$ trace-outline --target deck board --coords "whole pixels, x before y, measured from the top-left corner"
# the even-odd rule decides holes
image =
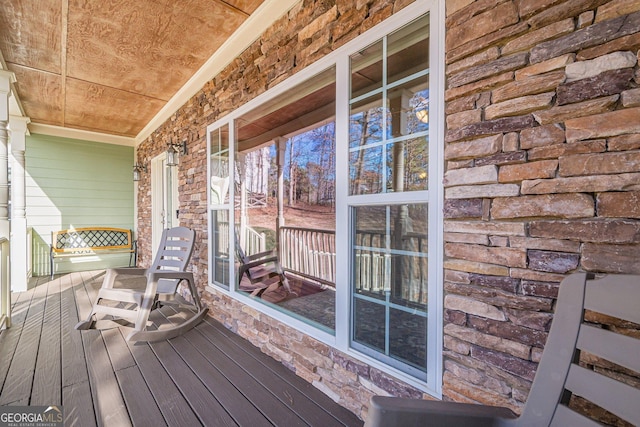
[[[61,348],[61,307],[60,280],[56,280],[49,283],[44,309],[44,315],[42,329],[37,356],[34,379],[31,394],[30,405],[62,405],[62,400]]]
[[[30,399],[35,370],[36,360],[38,353],[38,347],[42,333],[42,326],[44,314],[44,308],[48,286],[48,284],[34,288],[31,302],[27,310],[26,316],[13,358],[3,387],[8,392],[0,394],[0,405],[28,405]]]
[[[31,285],[40,284],[28,291],[12,295],[13,313],[11,328],[0,333],[0,402],[5,405],[32,404],[63,404],[66,426],[187,426],[268,426],[362,426],[362,421],[278,362],[265,355],[252,345],[210,318],[182,336],[155,343],[127,343],[124,338],[130,329],[123,328],[100,331],[77,331],[72,328],[78,320],[87,317],[103,277],[104,271],[63,274],[51,281],[47,278],[32,279]],[[169,306],[154,313],[154,319],[168,323],[176,317]]]

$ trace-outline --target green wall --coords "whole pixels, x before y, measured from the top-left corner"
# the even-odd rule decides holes
[[[132,179],[132,172],[134,149],[130,147],[34,134],[27,136],[25,157],[26,173],[26,207],[27,225],[33,230],[32,257],[33,276],[49,274],[49,249],[52,231],[75,227],[107,226],[134,229],[134,183]],[[129,255],[111,254],[60,259],[56,261],[55,273],[98,269],[128,265]]]

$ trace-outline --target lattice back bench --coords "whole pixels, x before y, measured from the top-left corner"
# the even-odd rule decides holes
[[[132,232],[128,229],[105,227],[85,227],[83,228],[67,229],[52,232],[52,242],[50,252],[50,264],[51,278],[53,278],[54,272],[54,262],[55,258],[80,256],[89,255],[95,255],[97,252],[106,254],[129,253],[129,266],[135,265],[137,260],[137,244],[132,238]]]

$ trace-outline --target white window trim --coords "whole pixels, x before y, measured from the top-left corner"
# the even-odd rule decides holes
[[[256,310],[285,323],[303,333],[369,365],[389,374],[437,398],[442,398],[443,296],[443,222],[442,207],[444,192],[442,183],[444,159],[445,15],[444,2],[440,0],[416,0],[415,2],[366,32],[228,114],[223,118],[207,126],[207,176],[210,176],[210,151],[209,132],[229,124],[230,153],[235,153],[235,133],[234,120],[249,112],[269,100],[282,94],[328,68],[335,66],[337,76],[349,76],[349,56],[415,19],[426,12],[430,13],[429,65],[430,111],[430,145],[429,192],[415,192],[429,195],[428,199],[411,199],[414,203],[429,201],[429,283],[427,353],[427,378],[426,382],[350,348],[350,328],[346,326],[336,328],[335,336],[285,314],[234,289],[235,269],[230,269],[230,291],[212,284],[212,273],[210,267],[207,290],[223,293]],[[341,286],[336,283],[336,325],[350,325],[350,292],[348,284],[349,272],[349,239],[344,238],[336,242],[336,276],[348,282]],[[344,78],[336,78],[336,150],[348,151],[349,80]],[[348,212],[348,185],[338,186],[336,193],[336,210],[338,214]],[[348,182],[348,155],[336,156],[336,182]],[[349,237],[349,221],[336,221],[336,235]],[[207,191],[207,217],[209,233],[211,237],[211,202]],[[407,198],[400,195],[388,194],[385,203]],[[235,243],[230,226],[230,252],[235,255]],[[229,200],[234,200],[233,186],[229,186]],[[230,223],[235,223],[234,210],[230,209]],[[235,159],[230,155],[230,171]],[[209,249],[209,267],[213,257]]]

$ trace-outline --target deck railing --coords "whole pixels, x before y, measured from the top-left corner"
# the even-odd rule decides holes
[[[9,263],[10,246],[8,238],[0,238],[0,329],[4,329],[11,326],[11,301],[10,286]]]
[[[257,231],[250,227],[245,227],[244,234],[244,238],[241,243],[242,249],[248,256],[256,253],[262,252],[266,250],[266,235]],[[217,222],[218,230],[218,242],[217,253],[228,255],[229,241],[229,226],[228,222]],[[239,225],[236,225],[235,230],[236,235],[240,237],[242,233]]]
[[[280,263],[285,270],[335,287],[336,275],[335,231],[295,227],[280,227],[279,241],[280,247]]]
[[[377,293],[382,292],[390,292],[393,297],[413,303],[425,304],[427,298],[426,287],[428,275],[428,260],[427,255],[428,235],[410,232],[403,235],[401,245],[403,255],[394,255],[384,250],[386,246],[385,233],[381,231],[368,231],[358,230],[355,237],[356,252],[355,257],[355,277],[356,289],[360,291]]]

